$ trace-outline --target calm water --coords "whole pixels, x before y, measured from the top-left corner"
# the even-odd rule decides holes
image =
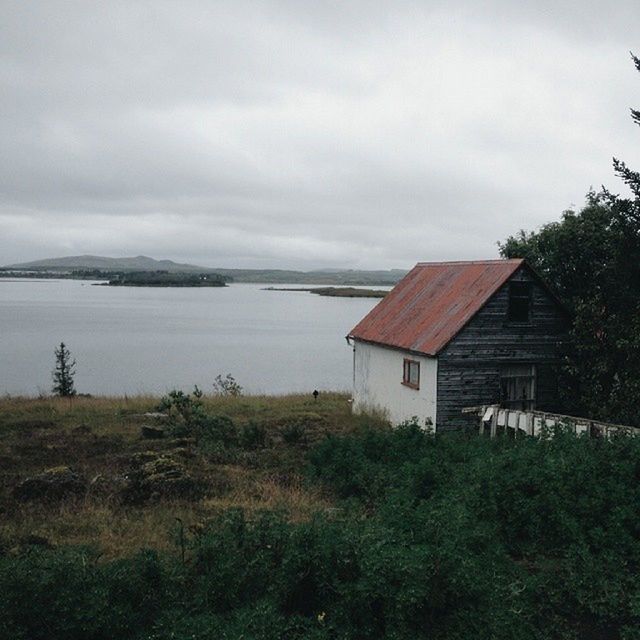
[[[352,353],[343,336],[378,302],[374,299],[325,298],[306,292],[281,292],[261,290],[265,285],[237,284],[224,288],[138,288],[91,286],[91,283],[71,280],[0,280],[0,393],[36,395],[50,392],[55,347],[64,340],[77,361],[75,380],[77,391],[94,394],[161,393],[173,388],[191,389],[195,383],[207,393],[216,375],[231,373],[248,393],[281,393],[320,390],[349,390],[351,383]]]

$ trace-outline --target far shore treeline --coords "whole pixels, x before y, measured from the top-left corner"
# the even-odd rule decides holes
[[[223,276],[213,273],[172,273],[165,271],[142,271],[138,272],[133,272],[117,274],[109,279],[105,286],[130,286],[153,287],[222,287],[226,286],[226,280]]]
[[[245,269],[211,268],[174,262],[170,260],[157,260],[143,256],[119,259],[96,256],[71,256],[10,265],[0,267],[0,278],[49,278],[111,280],[123,274],[149,272],[164,272],[172,274],[219,276],[224,282],[270,284],[299,284],[353,286],[390,286],[395,284],[406,274],[406,270],[395,269],[389,270],[366,270],[332,269],[306,271],[277,269]]]

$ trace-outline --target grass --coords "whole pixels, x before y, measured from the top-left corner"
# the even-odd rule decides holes
[[[160,550],[173,546],[179,518],[186,530],[196,530],[224,510],[238,506],[250,513],[268,509],[282,510],[292,522],[306,520],[315,512],[332,507],[328,496],[304,481],[307,450],[329,434],[346,433],[357,429],[365,418],[352,415],[346,394],[322,393],[316,401],[311,395],[226,397],[208,396],[201,398],[207,414],[229,416],[240,430],[251,423],[265,433],[264,443],[254,448],[231,447],[222,450],[202,448],[190,438],[150,440],[141,438],[141,424],[154,422],[142,414],[154,411],[160,399],[152,396],[118,397],[32,398],[0,397],[0,546],[10,550],[35,542],[45,545],[84,544],[96,546],[106,559],[124,556],[144,546]],[[136,454],[150,457],[164,455],[180,461],[190,473],[208,487],[198,499],[161,497],[134,506],[124,503],[120,495]],[[20,482],[53,467],[69,467],[89,481],[86,494],[61,500],[17,501],[12,492]]]

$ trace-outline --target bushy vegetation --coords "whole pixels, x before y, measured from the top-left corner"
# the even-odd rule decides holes
[[[333,497],[333,507],[304,520],[291,520],[284,512],[228,509],[198,529],[181,529],[175,552],[143,552],[115,561],[102,562],[86,548],[51,551],[32,548],[0,557],[0,628],[7,638],[123,639],[286,638],[440,638],[444,639],[491,638],[636,638],[640,632],[640,585],[637,580],[640,550],[640,441],[625,436],[611,441],[580,438],[558,429],[551,439],[490,440],[477,437],[429,435],[410,423],[397,430],[368,427],[346,435],[328,435],[308,452],[307,480]],[[262,435],[247,423],[246,437],[261,447]]]
[[[226,278],[220,274],[214,273],[179,273],[164,271],[138,271],[134,272],[123,272],[115,274],[109,274],[110,278],[108,284],[111,286],[143,286],[147,287],[151,286],[168,287],[222,287],[226,286]]]

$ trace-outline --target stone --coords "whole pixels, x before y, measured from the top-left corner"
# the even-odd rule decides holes
[[[147,425],[141,425],[141,437],[148,439],[160,439],[165,437],[166,433],[165,428],[161,426]]]
[[[144,413],[130,414],[126,417],[131,420],[154,420],[162,422],[168,421],[170,417],[167,413],[161,412],[148,412]]]
[[[41,500],[60,500],[68,497],[81,495],[86,492],[87,483],[84,477],[67,466],[61,466],[48,469],[36,476],[25,479],[14,488],[13,497],[20,501]]]
[[[162,421],[165,421],[169,419],[169,417],[166,413],[160,412],[148,412],[143,414],[144,417],[148,419],[150,418]]]
[[[183,463],[169,455],[150,452],[142,452],[132,457],[130,471],[127,475],[127,484],[122,493],[125,502],[138,503],[157,500],[162,497],[167,497],[187,499],[195,499],[201,496],[203,491],[203,483],[194,478],[188,471]]]
[[[114,475],[98,474],[91,479],[88,488],[90,495],[105,496],[111,496],[120,493],[127,485],[127,479],[122,475],[118,474]]]

